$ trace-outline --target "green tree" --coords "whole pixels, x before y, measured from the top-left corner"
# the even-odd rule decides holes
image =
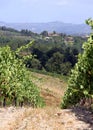
[[[46,70],[52,72],[54,72],[60,74],[67,75],[71,68],[71,63],[69,62],[64,62],[64,55],[59,52],[55,52],[51,58],[50,58],[46,64]]]
[[[90,37],[89,37],[87,42],[83,44],[83,48],[84,50],[83,54],[80,54],[78,58],[78,62],[76,63],[75,67],[72,71],[72,73],[69,79],[68,84],[68,88],[63,98],[62,105],[61,103],[62,108],[66,108],[70,106],[75,105],[81,101],[81,99],[92,98],[93,98],[93,33],[91,33]],[[86,22],[93,28],[93,21],[90,19]]]
[[[61,63],[60,66],[60,73],[64,75],[68,75],[72,67],[71,68],[71,63],[69,62],[63,62],[65,63]]]
[[[43,31],[42,33],[41,31],[41,35],[47,37],[48,36],[48,32],[47,31]]]
[[[61,73],[60,72],[60,65],[63,61],[64,60],[64,56],[59,52],[54,53],[53,55],[48,61],[46,65],[46,69],[51,72]]]
[[[39,60],[33,57],[32,59],[27,59],[29,60],[25,61],[26,66],[29,68],[31,68],[41,70],[42,68],[42,66]]]

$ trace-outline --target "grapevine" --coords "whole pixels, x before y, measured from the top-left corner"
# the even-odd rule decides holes
[[[68,87],[63,98],[63,100],[61,104],[61,107],[64,108],[71,107],[69,106],[75,105],[81,101],[81,99],[91,98],[92,100],[93,96],[93,33],[91,33],[89,38],[88,38],[87,42],[83,44],[83,48],[84,50],[83,54],[79,54],[78,59],[78,61],[75,66],[71,73],[71,75],[68,82]],[[90,19],[89,18],[86,22],[87,24],[91,26],[92,29],[93,27],[93,21]]]
[[[11,104],[16,106],[19,105],[24,105],[37,106],[41,106],[43,105],[43,101],[41,97],[40,98],[40,94],[39,90],[34,84],[31,80],[31,75],[29,71],[28,71],[23,63],[23,59],[19,59],[18,57],[20,50],[24,49],[30,46],[31,46],[32,42],[26,46],[24,46],[18,49],[15,52],[11,50],[9,46],[1,47],[0,48],[0,104],[4,106],[8,105],[12,105]],[[30,56],[31,58],[31,55]]]

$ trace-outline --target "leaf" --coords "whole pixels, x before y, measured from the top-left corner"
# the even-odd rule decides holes
[[[82,85],[80,85],[80,89],[83,89],[85,87]]]
[[[84,95],[88,95],[88,91],[86,90],[83,91]]]

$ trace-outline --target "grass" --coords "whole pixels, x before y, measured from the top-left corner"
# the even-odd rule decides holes
[[[67,76],[60,74],[50,72],[43,70],[30,69],[28,69],[32,72],[33,72],[46,75],[58,78],[64,80],[66,83],[68,80],[69,76]]]
[[[31,72],[31,77],[33,82],[40,88],[41,95],[44,99],[47,107],[48,106],[59,107],[62,99],[62,95],[63,96],[66,89],[67,84],[66,80],[62,79],[62,76],[61,78],[58,76],[52,76],[39,73],[33,72]]]

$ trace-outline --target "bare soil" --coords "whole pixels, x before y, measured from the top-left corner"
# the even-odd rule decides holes
[[[90,112],[86,110],[82,110],[81,108],[77,108],[71,109],[62,110],[58,108],[48,107],[42,109],[38,108],[39,109],[33,108],[19,108],[10,107],[6,108],[1,108],[0,111],[0,130],[93,130],[93,114]]]
[[[55,79],[50,76],[48,76],[37,74],[35,74],[33,75],[39,78],[33,78],[33,80],[38,86],[41,90],[41,94],[44,98],[46,103],[46,107],[42,108],[37,108],[25,107],[19,108],[21,107],[16,108],[12,106],[4,108],[0,108],[0,130],[93,130],[93,113],[85,109],[86,108],[79,107],[71,109],[63,109],[65,110],[60,109],[60,103],[66,87],[66,83],[57,78],[55,78]]]

